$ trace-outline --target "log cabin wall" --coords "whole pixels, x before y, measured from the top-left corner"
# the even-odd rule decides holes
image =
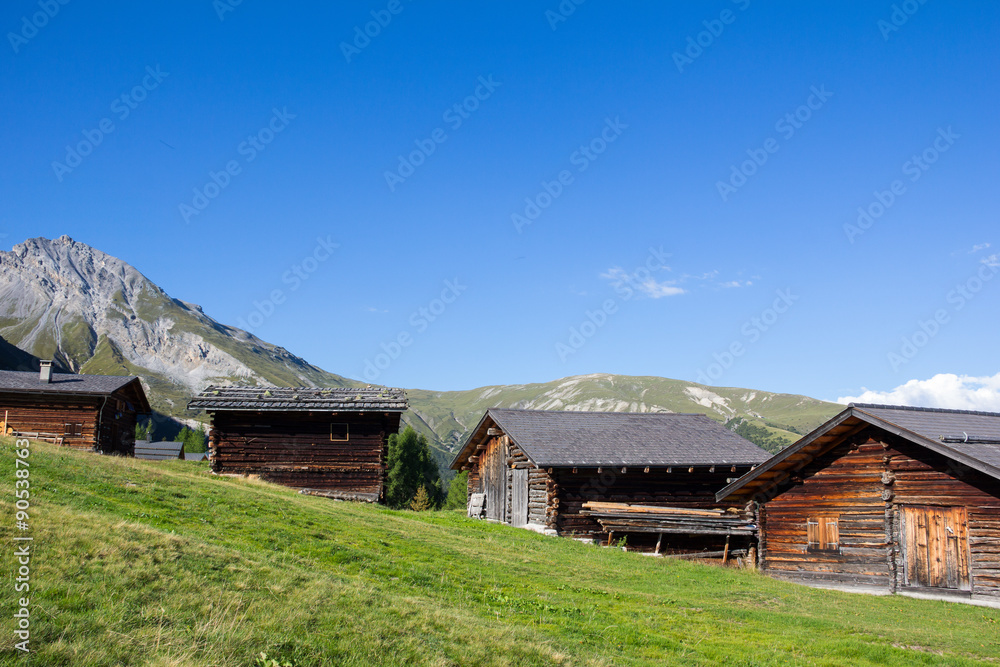
[[[515,495],[514,490],[516,471],[523,470],[527,478],[527,511],[526,524],[532,527],[554,530],[558,500],[554,498],[554,488],[549,475],[545,470],[534,466],[523,451],[511,442],[507,435],[490,436],[480,447],[475,460],[469,470],[468,485],[469,498],[474,493],[487,493],[487,518],[513,524]],[[503,504],[502,512],[490,511],[490,502]]]
[[[652,468],[646,473],[642,467],[632,468],[600,468],[579,468],[576,473],[570,468],[557,468],[552,470],[550,506],[554,515],[554,526],[560,535],[583,539],[603,539],[608,536],[597,521],[583,513],[583,503],[590,501],[615,502],[690,508],[715,508],[729,506],[715,502],[715,493],[727,484],[727,479],[735,474],[727,466],[724,471],[709,472],[708,467],[696,467],[692,473],[687,467],[674,469]]]
[[[957,563],[946,563],[940,558],[942,568],[965,568],[957,577],[970,579],[969,595],[1000,597],[1000,484],[997,480],[899,438],[886,435],[857,444],[842,443],[801,471],[802,481],[770,501],[762,509],[760,557],[762,569],[774,576],[808,582],[826,582],[847,585],[877,586],[895,592],[920,586],[908,580],[903,515],[907,508],[938,510],[961,509],[967,517],[967,544],[963,536]],[[836,518],[838,537],[836,551],[810,547],[810,524]],[[955,593],[963,592],[960,585],[955,585]]]
[[[760,564],[762,569],[773,576],[809,582],[825,582],[854,585],[890,586],[890,545],[885,538],[886,505],[882,498],[883,447],[878,442],[871,441],[857,446],[843,443],[814,461],[799,473],[802,481],[766,503],[761,512]],[[827,549],[828,544],[809,543],[811,521],[816,528],[818,521],[829,530],[828,519],[835,519],[839,538],[836,548]]]
[[[891,506],[891,528],[894,545],[892,555],[896,589],[901,590],[907,586],[905,575],[904,544],[901,516],[904,507],[964,508],[967,515],[968,570],[971,575],[971,595],[1000,598],[1000,481],[939,455],[904,441],[893,439],[891,443],[886,443],[884,453],[887,473],[883,480],[884,494]]]
[[[388,435],[399,431],[400,413],[341,413],[337,414],[297,412],[217,411],[213,414],[210,435],[212,470],[224,474],[258,475],[262,479],[290,487],[337,491],[356,495],[372,501],[382,500],[384,491],[386,446]],[[332,440],[331,428],[334,423],[347,425],[349,437],[345,440]]]
[[[125,394],[116,392],[106,400],[100,400],[98,450],[104,453],[128,456],[134,455],[135,437],[135,430],[137,419],[137,413],[130,408],[130,404]]]
[[[39,432],[64,436],[63,444],[77,449],[94,450],[97,442],[97,417],[100,405],[100,399],[85,396],[2,393],[0,397],[0,421],[7,412],[8,427],[18,431]]]

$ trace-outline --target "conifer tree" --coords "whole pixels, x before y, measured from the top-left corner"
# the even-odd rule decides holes
[[[387,479],[385,501],[390,507],[399,508],[407,507],[422,486],[432,508],[439,507],[441,500],[441,484],[438,471],[425,436],[417,434],[415,430],[407,426],[401,434],[391,434],[388,441],[387,464]]]
[[[455,476],[450,483],[444,507],[446,509],[458,509],[465,510],[468,505],[468,470]]]
[[[421,485],[410,504],[410,509],[414,511],[426,511],[433,508],[430,497],[424,485]]]

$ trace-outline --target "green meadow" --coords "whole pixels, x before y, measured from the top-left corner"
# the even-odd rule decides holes
[[[13,442],[7,438],[1,461],[3,534],[0,659],[3,664],[95,666],[144,665],[621,665],[969,665],[998,663],[1000,610],[898,597],[877,597],[818,590],[776,581],[753,572],[648,557],[472,520],[451,512],[412,513],[306,496],[263,482],[214,476],[205,464],[112,458],[35,443],[30,456],[30,531],[15,531]],[[15,572],[13,534],[33,536],[31,570],[31,655],[24,656],[14,648]]]

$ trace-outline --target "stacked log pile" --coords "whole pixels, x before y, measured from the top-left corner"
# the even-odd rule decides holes
[[[623,503],[587,502],[583,504],[584,512],[598,521],[607,533],[673,533],[695,535],[755,535],[758,527],[752,519],[736,510],[720,510],[638,505]]]

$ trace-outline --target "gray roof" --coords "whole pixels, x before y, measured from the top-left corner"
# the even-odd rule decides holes
[[[754,470],[720,491],[716,496],[719,501],[733,495],[751,495],[759,488],[768,486],[773,479],[780,478],[784,468],[803,465],[803,461],[817,457],[860,428],[874,426],[994,477],[1000,480],[1000,413],[853,403],[843,411]],[[950,442],[956,437],[971,440],[968,442]]]
[[[166,441],[154,442],[138,440],[135,443],[134,454],[135,458],[147,460],[175,460],[180,458],[182,449],[184,445],[183,441]]]
[[[17,391],[96,394],[110,394],[139,378],[132,376],[83,375],[59,373],[52,373],[51,382],[45,383],[40,380],[39,372],[11,371],[0,371],[0,391]]]
[[[996,413],[865,404],[851,404],[855,410],[869,415],[952,451],[971,458],[1000,470],[1000,414]],[[983,439],[997,441],[993,443],[968,443],[942,442],[942,438],[962,437],[964,434],[974,439]]]
[[[766,460],[769,455],[763,450],[703,414],[597,412],[522,410],[492,408],[487,411],[480,423],[472,432],[452,464],[453,468],[473,453],[475,447],[485,436],[490,421],[500,427],[537,467],[655,466],[753,465]]]
[[[406,394],[402,389],[380,388],[368,388],[364,389],[299,387],[294,388],[224,386],[210,386],[189,402],[188,409],[204,409],[208,411],[273,411],[390,412],[402,412],[408,408]]]

